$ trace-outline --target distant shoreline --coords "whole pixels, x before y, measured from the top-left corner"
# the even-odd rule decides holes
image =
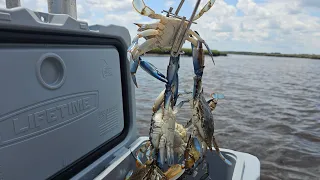
[[[154,54],[155,55],[169,55],[170,53],[170,49],[161,49],[157,48],[155,49],[154,49],[148,52],[147,54],[150,55]],[[216,50],[212,50],[213,57],[214,56],[227,56],[227,53],[224,53]],[[182,51],[185,53],[182,55],[188,56],[192,56],[192,50],[187,48],[182,48]],[[206,50],[204,50],[205,55],[208,55],[208,51]]]
[[[310,54],[289,54],[273,53],[265,53],[249,52],[244,52],[228,51],[223,51],[223,53],[230,54],[248,55],[260,56],[264,56],[279,57],[286,57],[299,58],[316,59],[320,59],[320,55]]]
[[[229,54],[247,55],[260,56],[282,57],[284,57],[301,58],[314,59],[320,59],[320,55],[310,54],[290,54],[272,53],[266,53],[250,52],[246,52],[228,51],[224,51],[212,50],[213,57],[214,56],[226,56]],[[157,48],[157,49],[152,50],[147,53],[149,55],[169,55],[170,53],[170,49],[161,49]],[[182,55],[188,56],[192,56],[192,50],[187,48],[183,48],[184,54]],[[208,55],[208,51],[206,49],[205,51],[205,55]]]

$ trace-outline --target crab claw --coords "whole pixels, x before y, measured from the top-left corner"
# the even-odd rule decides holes
[[[203,43],[206,47],[209,54],[215,66],[215,63],[212,52],[210,48],[206,42],[204,40]]]
[[[185,171],[184,165],[176,164],[172,166],[163,174],[165,175],[167,179],[172,180],[178,179]]]
[[[188,168],[192,168],[203,155],[202,152],[201,144],[197,138],[195,137],[191,137],[190,135],[187,146],[187,150],[185,154],[186,166]]]
[[[163,82],[167,83],[167,79],[166,79],[165,75],[164,75],[152,64],[148,62],[141,60],[140,63],[140,67],[144,70],[149,74],[159,80]]]
[[[143,26],[145,24],[137,23],[132,23],[138,26],[139,28]]]
[[[177,83],[178,81],[178,76],[176,76],[177,72],[179,68],[179,56],[177,57],[172,57],[171,55],[170,60],[167,70],[167,81],[165,94],[164,101],[164,105],[165,109],[168,109],[172,95],[172,86],[174,83],[174,81],[176,81],[175,84],[178,85]]]
[[[228,159],[224,157],[222,153],[219,151],[220,152],[217,151],[218,156],[228,165],[231,166],[232,164]],[[212,147],[210,150],[211,151],[213,151]]]
[[[206,42],[200,37],[199,33],[195,31],[195,32],[191,30],[189,30],[189,34],[191,34],[191,35],[196,37],[199,41],[205,45],[207,50],[208,50],[209,55],[210,55],[213,62],[215,64],[213,57],[212,51],[211,50]]]
[[[146,30],[145,26],[147,26],[145,24],[135,23],[133,23],[139,27],[139,29],[137,30],[138,32],[141,31]]]
[[[221,152],[215,139],[215,137],[213,137],[213,145],[216,151],[216,152],[219,156],[227,165],[231,166],[233,164],[226,158],[225,158]],[[212,147],[210,150],[212,151]]]
[[[224,99],[224,95],[222,94],[212,93],[210,96],[215,99]]]
[[[133,0],[132,3],[133,6],[136,11],[142,15],[148,16],[155,13],[150,7],[146,6],[143,0]]]
[[[138,87],[135,74],[131,74],[132,79],[136,87],[138,88]]]
[[[139,59],[140,60],[132,61],[130,63],[130,70],[132,79],[136,87],[138,88],[138,87],[135,74],[136,74],[139,64],[141,60],[140,56]]]
[[[149,141],[147,141],[143,143],[137,151],[136,154],[136,167],[140,168],[145,164],[143,163],[142,162],[141,158],[143,158],[145,154],[147,156],[147,160],[150,161],[151,153],[150,146],[151,148],[151,142]]]
[[[208,100],[207,103],[209,106],[211,111],[215,110],[215,109],[217,105],[217,99],[213,99],[215,98]]]
[[[200,158],[202,150],[201,148],[201,144],[199,140],[198,139],[194,137],[193,139],[193,143],[192,141],[193,144],[192,144],[194,148],[195,148],[196,152],[199,153],[198,158]]]

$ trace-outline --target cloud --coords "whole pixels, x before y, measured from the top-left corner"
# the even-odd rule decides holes
[[[216,0],[214,6],[197,21],[197,24],[191,26],[191,29],[197,30],[200,34],[208,43],[212,49],[225,50],[252,51],[282,52],[285,53],[318,53],[320,48],[320,37],[319,33],[320,25],[320,0],[266,0],[262,1],[252,0],[238,0],[233,4],[229,4],[224,0]],[[145,23],[155,22],[154,21],[139,14],[132,8],[132,0],[119,0],[115,1],[97,0],[77,0],[78,19],[86,21],[91,25],[96,24],[106,25],[113,24],[124,26],[128,28],[132,37],[136,35],[137,26],[133,25],[134,22]],[[35,10],[47,12],[47,2],[44,0],[22,0],[22,6]],[[165,0],[163,4],[166,7],[178,5],[172,0]],[[188,0],[183,9],[195,4],[195,0]],[[0,0],[0,6],[5,7],[5,0]],[[202,1],[201,6],[202,8],[207,1]],[[151,0],[145,2],[152,6]]]
[[[267,9],[258,5],[252,0],[239,0],[236,6],[238,10],[242,11],[246,16],[253,16],[266,17],[271,14],[270,13]]]
[[[166,0],[165,2],[165,6],[168,8],[172,6],[174,3],[174,1],[170,0]]]
[[[77,3],[78,19],[88,22],[90,26],[96,24],[104,25],[108,25],[113,24],[117,25],[124,26],[129,30],[131,36],[136,36],[136,26],[132,23],[137,22],[143,19],[141,15],[135,11],[132,7],[132,1],[130,0],[104,1],[106,0],[78,0]]]
[[[104,12],[117,11],[123,11],[127,10],[132,9],[132,1],[130,0],[118,0],[114,1],[98,0],[86,0],[82,3],[88,4],[87,5],[98,9],[102,9],[106,11]]]
[[[309,14],[305,9],[301,8],[304,1],[302,0],[280,1],[268,0],[261,3],[257,3],[253,0],[238,0],[237,4],[231,5],[222,0],[217,0],[215,4],[209,12],[203,15],[199,21],[198,19],[198,25],[191,27],[199,29],[200,34],[215,48],[223,50],[267,51],[281,51],[285,53],[313,53],[318,52],[320,41],[317,31],[320,27],[320,18]],[[239,45],[236,49],[232,49],[232,43],[243,44],[242,46]],[[223,41],[229,41],[229,43],[222,43],[223,45],[218,45]],[[312,1],[312,3],[320,4],[320,1]],[[252,43],[257,47],[251,47]],[[287,6],[289,2],[291,6]]]

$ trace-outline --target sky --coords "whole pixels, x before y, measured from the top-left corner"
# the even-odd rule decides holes
[[[216,0],[214,6],[197,21],[197,24],[192,25],[191,29],[199,32],[212,49],[216,49],[222,51],[241,51],[264,52],[276,52],[297,54],[301,53],[312,54],[320,54],[320,0]],[[132,38],[136,35],[137,27],[132,23],[150,23],[155,21],[138,13],[133,9],[132,0],[77,0],[77,5],[78,19],[86,21],[91,25],[97,24],[104,25],[108,25],[113,24],[127,27]],[[180,1],[166,0],[145,0],[145,4],[158,13],[165,9],[167,11],[171,5],[175,9]],[[21,0],[22,6],[36,11],[48,12],[47,4],[47,0]],[[189,18],[195,4],[196,0],[187,0],[179,14]],[[5,6],[5,0],[0,0],[0,8]],[[206,4],[208,0],[202,0],[200,8]]]

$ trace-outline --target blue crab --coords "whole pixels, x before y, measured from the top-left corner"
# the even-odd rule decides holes
[[[217,99],[213,98],[208,101],[206,101],[203,95],[203,91],[201,91],[198,96],[191,100],[190,103],[192,107],[192,113],[193,113],[192,117],[185,127],[187,128],[191,126],[191,125],[194,127],[193,132],[194,136],[198,138],[202,145],[204,151],[209,148],[212,152],[214,146],[215,150],[220,157],[226,164],[231,165],[232,165],[230,161],[222,155],[222,154],[216,141],[214,134],[214,119],[212,113],[212,112],[215,108],[217,103]]]
[[[224,98],[224,96],[220,94],[213,93],[211,94],[212,98],[207,102],[203,94],[202,81],[205,60],[204,58],[204,54],[201,41],[196,48],[193,44],[191,44],[193,56],[193,63],[195,76],[194,77],[194,85],[192,94],[192,98],[186,101],[182,101],[182,105],[185,102],[189,102],[192,110],[192,117],[185,127],[188,128],[193,125],[194,129],[193,131],[194,135],[198,138],[202,145],[205,151],[208,147],[211,151],[213,146],[220,157],[226,164],[231,165],[231,162],[223,156],[219,149],[219,147],[215,139],[214,134],[214,120],[212,112],[216,107],[218,100]]]
[[[174,17],[169,17],[159,14],[155,13],[150,7],[146,6],[143,0],[133,0],[132,4],[135,10],[142,15],[147,16],[152,19],[156,19],[160,20],[159,22],[150,24],[144,24],[134,23],[139,27],[138,31],[139,33],[133,38],[131,46],[128,49],[128,58],[131,63],[131,70],[132,78],[136,86],[138,87],[135,75],[137,71],[138,65],[147,72],[154,77],[165,83],[169,83],[169,79],[168,79],[154,66],[150,63],[141,59],[141,55],[142,55],[151,50],[157,48],[171,48],[175,51],[178,51],[180,47],[184,44],[186,40],[190,42],[195,46],[198,46],[198,42],[204,43],[207,48],[212,58],[213,56],[212,52],[206,42],[195,32],[188,28],[189,21],[184,21],[180,18]],[[213,6],[216,0],[209,0],[208,2],[192,20],[193,21],[198,19]],[[140,38],[144,38],[147,40],[139,46],[138,42]],[[181,30],[181,32],[186,32],[176,34],[179,27]],[[172,71],[175,69],[173,67]]]

